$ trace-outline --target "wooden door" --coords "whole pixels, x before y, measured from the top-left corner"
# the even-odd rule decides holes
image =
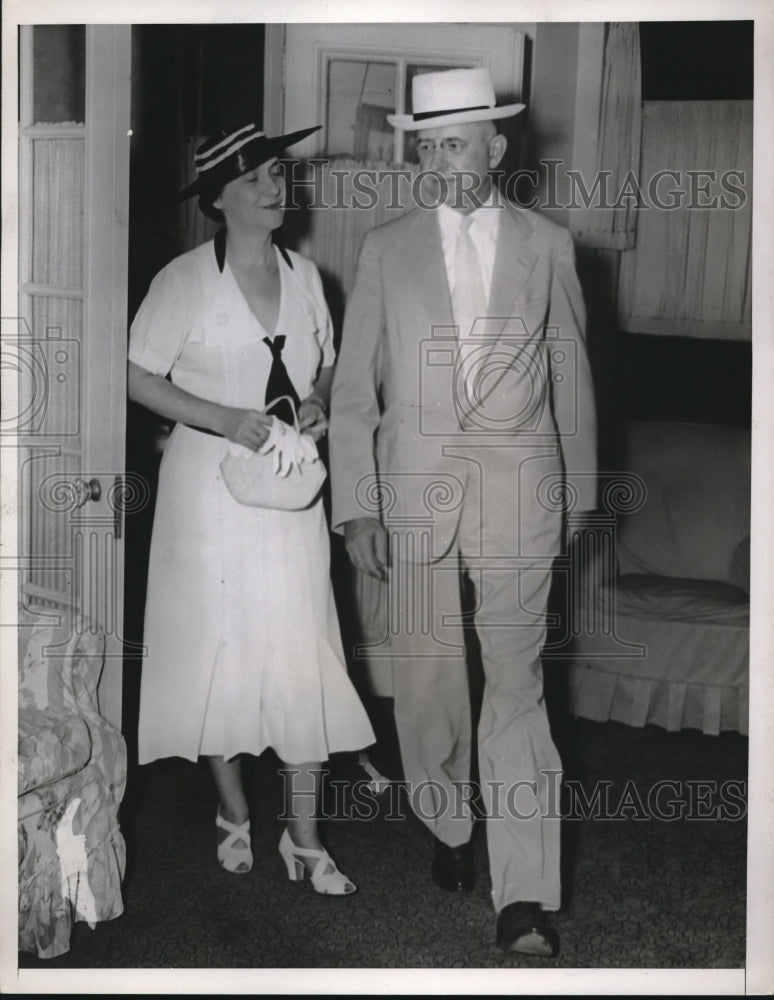
[[[14,347],[20,378],[17,428],[19,451],[19,563],[23,604],[44,619],[63,605],[75,608],[106,631],[106,661],[99,692],[101,710],[117,726],[121,721],[123,582],[122,514],[127,503],[141,502],[142,485],[127,486],[124,475],[130,70],[130,25],[41,25],[20,28],[19,309]]]

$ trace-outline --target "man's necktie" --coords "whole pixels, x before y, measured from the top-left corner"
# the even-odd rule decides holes
[[[278,335],[271,339],[267,336],[263,341],[270,349],[272,356],[272,364],[267,383],[265,402],[267,408],[266,412],[289,424],[293,425],[295,415],[300,405],[300,400],[282,359],[282,352],[286,339],[284,335]],[[288,400],[278,398],[289,395],[293,402],[292,407]]]
[[[456,244],[455,259],[455,275],[453,295],[453,305],[455,322],[459,327],[459,339],[464,340],[471,336],[475,320],[479,317],[485,317],[488,305],[479,256],[471,236],[470,227],[473,217],[472,213],[462,217]]]
[[[476,387],[476,375],[480,365],[479,352],[472,337],[472,333],[480,334],[484,330],[488,304],[479,257],[470,232],[472,214],[463,216],[458,232],[455,255],[455,274],[452,298],[455,324],[459,327],[459,345],[454,383],[457,404],[463,415],[470,415],[475,406],[477,396]],[[476,319],[482,320],[476,327]]]

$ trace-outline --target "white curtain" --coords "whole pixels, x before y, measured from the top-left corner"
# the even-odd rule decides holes
[[[31,280],[36,283],[79,291],[83,289],[83,228],[85,179],[84,166],[85,144],[82,138],[44,138],[32,142],[32,175],[30,187],[32,192],[32,261]]]
[[[30,358],[40,357],[42,364],[24,362],[28,352],[16,353],[18,372],[20,434],[50,446],[21,450],[19,471],[20,509],[26,513],[19,540],[27,552],[51,554],[48,558],[33,560],[22,575],[26,603],[49,606],[67,594],[75,600],[77,583],[70,563],[55,554],[70,551],[72,525],[63,512],[61,484],[78,476],[81,463],[79,426],[82,419],[80,393],[70,374],[79,377],[78,358],[83,349],[85,210],[85,138],[69,135],[75,130],[64,123],[62,137],[56,136],[57,126],[49,126],[48,135],[29,141],[30,158],[20,177],[29,197],[28,210],[21,223],[23,314],[38,349]],[[23,334],[23,320],[8,320]]]
[[[308,228],[299,248],[315,262],[321,270],[336,280],[345,298],[353,284],[359,250],[365,234],[374,227],[402,214],[414,205],[411,195],[411,179],[419,167],[392,164],[381,161],[364,161],[352,159],[334,159],[323,165],[314,165],[316,206],[308,212]]]
[[[646,206],[639,211],[637,248],[622,254],[619,294],[619,326],[633,332],[731,339],[749,339],[751,335],[752,121],[752,101],[678,101],[672,102],[646,102],[643,108],[643,130],[641,185]]]
[[[607,176],[608,199],[596,197],[589,208],[571,211],[571,227],[574,234],[582,238],[585,245],[606,249],[622,250],[634,247],[637,228],[637,211],[632,199],[625,199],[621,207],[614,207],[617,195],[630,177],[638,177],[640,164],[641,118],[641,69],[639,27],[636,22],[614,23],[609,25],[605,46],[596,161],[591,177],[583,178],[588,191],[599,177]]]

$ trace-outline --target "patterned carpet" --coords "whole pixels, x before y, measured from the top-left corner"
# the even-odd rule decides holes
[[[281,785],[269,752],[245,765],[253,814],[254,869],[246,876],[232,876],[219,869],[215,856],[215,792],[206,767],[174,759],[135,770],[122,816],[130,860],[125,885],[125,915],[91,930],[78,924],[67,956],[45,963],[25,954],[19,957],[20,968],[104,969],[109,968],[398,968],[471,969],[546,968],[546,961],[501,953],[495,946],[484,828],[475,837],[478,885],[470,895],[447,895],[428,879],[432,847],[423,826],[409,814],[399,793],[355,803],[351,782],[364,777],[354,756],[342,755],[332,762],[327,807],[330,816],[359,810],[360,818],[328,821],[325,834],[332,854],[360,888],[356,896],[338,900],[315,895],[309,883],[289,884],[279,856]],[[617,724],[564,720],[557,738],[566,768],[563,813],[563,910],[554,918],[562,939],[562,954],[550,965],[562,968],[740,968],[745,960],[745,885],[747,740],[735,733],[709,738],[695,732],[669,734],[652,726],[640,731]],[[377,764],[391,778],[399,775],[387,720]]]

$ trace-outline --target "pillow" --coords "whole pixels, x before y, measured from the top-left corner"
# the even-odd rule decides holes
[[[639,617],[662,619],[703,621],[720,624],[742,624],[747,621],[749,614],[749,599],[747,594],[739,588],[721,581],[635,574],[626,574],[617,579],[616,608],[625,613]]]
[[[663,422],[631,422],[627,427],[625,468],[640,477],[646,498],[642,506],[619,519],[617,539],[620,564],[623,572],[727,581],[733,555],[741,539],[749,535],[750,491],[750,451],[749,430],[731,427]]]

